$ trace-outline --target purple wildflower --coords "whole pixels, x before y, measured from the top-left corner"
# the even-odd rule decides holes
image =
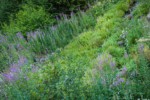
[[[127,68],[124,66],[121,71],[121,72],[117,74],[117,79],[118,79],[122,76],[124,76],[127,72]]]
[[[16,80],[16,77],[14,73],[10,72],[8,73],[6,73],[2,74],[5,80],[8,81],[12,81]]]
[[[28,42],[29,41],[33,39],[35,39],[43,33],[38,30],[37,30],[33,32],[28,32],[27,35]]]
[[[104,63],[103,59],[102,61],[101,59],[99,62],[99,65],[103,65]]]
[[[24,37],[21,32],[19,32],[15,35],[20,39],[24,39]]]
[[[35,32],[32,32],[31,36],[34,40],[35,39],[41,34],[39,31],[34,31]]]
[[[110,67],[112,68],[116,66],[116,63],[112,61],[110,63]]]
[[[18,65],[19,67],[23,66],[23,65],[28,63],[28,62],[27,58],[21,56],[18,61]]]
[[[19,72],[19,68],[15,67],[10,67],[10,72],[15,73]]]
[[[122,78],[120,78],[116,80],[113,84],[113,86],[117,86],[126,81]]]
[[[20,51],[24,49],[24,48],[21,44],[17,44],[16,47],[17,50]]]
[[[122,73],[124,73],[124,75],[127,71],[127,69],[125,65],[122,69]]]
[[[121,83],[125,81],[123,78],[121,78],[117,80],[119,84],[120,83]]]

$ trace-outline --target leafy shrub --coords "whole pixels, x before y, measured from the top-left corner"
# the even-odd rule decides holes
[[[136,17],[140,17],[146,14],[150,11],[150,4],[149,6],[150,2],[149,0],[143,0],[145,1],[141,0],[139,0],[137,1],[141,3],[139,5],[138,3],[136,10],[133,11],[133,15]]]
[[[86,6],[91,3],[95,1],[91,0],[68,0],[70,1],[62,0],[29,0],[26,2],[32,2],[34,4],[39,5],[45,7],[46,10],[54,14],[66,13],[65,14],[72,12],[70,11],[76,11],[79,9],[77,8],[83,9],[87,8]]]
[[[7,66],[8,68],[9,57],[7,56],[9,56],[7,52],[6,53],[6,48],[2,45],[0,43],[0,71],[4,70]]]
[[[19,4],[21,4],[21,0],[0,0],[0,16],[1,14],[0,19],[0,26],[1,28],[1,24],[6,21],[7,23],[9,18],[9,17],[12,13],[16,13],[19,9]]]
[[[89,13],[88,16],[86,13],[82,12],[78,12],[78,13],[71,17],[70,19],[66,18],[64,20],[60,21],[59,22],[56,26],[49,27],[43,30],[45,31],[40,33],[42,34],[38,37],[29,42],[31,46],[31,49],[36,53],[41,53],[52,52],[56,50],[58,48],[63,47],[68,43],[69,43],[72,38],[76,36],[80,33],[88,29],[93,27],[95,25],[96,21],[93,16]],[[40,31],[42,31],[41,29]]]
[[[150,64],[143,55],[144,54],[138,54],[138,63],[137,68],[136,70],[138,75],[133,80],[133,84],[131,86],[132,94],[136,100],[136,98],[150,98],[150,90],[147,88],[150,86],[149,82],[150,84],[150,76],[149,78],[150,73],[149,64]]]
[[[30,31],[36,29],[40,27],[42,27],[48,24],[52,24],[54,21],[51,17],[53,16],[49,15],[48,15],[44,9],[44,8],[37,6],[32,5],[32,6],[27,4],[22,6],[22,10],[21,10],[16,14],[16,18],[14,20],[11,16],[10,20],[10,24],[9,25],[5,24],[4,23],[3,29],[5,32],[13,34],[19,32],[23,32],[24,34],[24,36],[26,36],[25,32]]]
[[[23,57],[25,58],[28,63],[31,63],[33,60],[33,56],[32,51],[31,53],[28,49],[28,46],[24,39],[20,37],[19,39],[19,37],[10,35],[9,37],[8,37],[4,35],[0,34],[0,72],[3,71],[7,70],[10,67],[15,65],[13,64],[17,64],[18,63],[20,58]],[[17,65],[21,64],[19,65],[24,65],[20,63]]]
[[[18,53],[14,45],[13,44],[9,44],[9,42],[5,41],[7,43],[1,43],[0,46],[0,72],[3,71],[7,70],[11,64],[12,64],[17,61],[18,57]]]
[[[112,14],[107,14],[111,12],[105,12],[108,13],[100,18],[104,18],[105,22],[99,23],[100,19],[97,24],[102,24],[91,31],[85,32],[82,34],[68,45],[62,51],[57,54],[55,52],[51,54],[51,60],[44,63],[38,71],[34,73],[27,70],[27,77],[26,81],[23,77],[15,83],[11,83],[7,85],[6,96],[10,99],[64,99],[80,99],[78,100],[89,99],[93,100],[102,99],[102,100],[109,99],[128,99],[126,100],[135,99],[142,98],[142,99],[150,97],[148,88],[149,86],[149,65],[145,59],[141,55],[138,57],[139,61],[135,62],[133,53],[138,54],[136,48],[133,48],[134,52],[130,51],[129,56],[131,56],[131,59],[122,58],[125,51],[124,47],[117,45],[118,39],[123,30],[128,26],[128,32],[132,34],[127,37],[131,45],[129,47],[130,49],[136,45],[135,39],[140,37],[142,29],[137,24],[132,29],[130,25],[132,21],[124,20],[120,21],[120,19],[123,19],[123,15],[122,10],[120,16],[117,15],[113,18],[111,18]],[[49,47],[49,50],[53,50],[57,48],[57,45],[61,46],[68,42],[67,38],[72,38],[76,32],[81,31],[75,28],[79,28],[83,29],[82,24],[77,24],[80,23],[76,20],[72,21],[78,23],[74,24],[69,22],[73,20],[67,20],[59,25],[58,26],[58,30],[55,28],[52,30],[59,31],[54,34],[52,33],[47,35],[45,34],[37,39],[33,44],[34,44],[38,41],[39,45],[38,45],[41,51],[40,52],[44,49],[43,48]],[[95,61],[96,56],[100,53],[100,56],[96,59],[98,62]],[[133,67],[131,71],[127,69]],[[140,28],[139,30],[135,31],[136,28]],[[139,34],[134,36],[132,33]],[[99,52],[102,49],[105,52]],[[116,63],[121,62],[118,66]],[[88,20],[84,20],[83,23],[84,23]],[[125,0],[121,3],[127,2]],[[118,11],[119,9],[124,9],[119,7]],[[94,25],[94,23],[90,23],[90,24]],[[48,40],[52,40],[49,43]],[[94,18],[88,17],[84,17],[87,18]],[[69,32],[74,34],[69,34]],[[132,71],[136,73],[129,72]],[[57,34],[61,33],[61,35]],[[103,45],[100,47],[98,46]],[[53,49],[50,48],[53,47]],[[106,53],[109,52],[109,54]]]

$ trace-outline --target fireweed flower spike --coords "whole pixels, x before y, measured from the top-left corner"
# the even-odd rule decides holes
[[[10,70],[10,72],[16,73],[19,72],[19,68],[15,67],[11,67]]]
[[[125,80],[122,78],[120,78],[116,80],[113,84],[113,86],[117,86],[124,82]]]
[[[6,73],[2,74],[4,78],[4,80],[9,81],[15,81],[16,79],[16,77],[14,73],[10,72],[8,73]]]
[[[116,63],[112,61],[110,63],[110,67],[112,68],[116,66]]]

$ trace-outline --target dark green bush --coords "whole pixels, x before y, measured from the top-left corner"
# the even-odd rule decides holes
[[[2,45],[0,43],[0,71],[4,70],[8,65],[9,57],[7,51],[6,53],[6,48]]]
[[[26,4],[27,5],[23,5],[21,10],[16,14],[16,18],[14,20],[11,16],[10,20],[10,24],[9,25],[5,24],[4,23],[3,29],[5,32],[13,34],[19,32],[23,32],[24,34],[24,36],[26,36],[25,32],[30,31],[36,29],[40,27],[42,27],[48,24],[52,24],[54,21],[51,17],[51,15],[47,14],[45,10],[43,10],[45,9],[39,6],[30,5]]]
[[[58,14],[59,13],[70,13],[72,11],[76,11],[79,9],[77,8],[84,9],[87,7],[88,3],[91,3],[95,1],[93,0],[29,0],[26,2],[32,2],[32,3],[37,5],[44,6],[49,12]]]
[[[96,28],[87,32],[85,32],[76,38],[73,37],[76,36],[84,29],[95,26],[96,21],[93,16],[91,16],[84,14],[79,16],[79,18],[74,16],[69,21],[68,19],[59,23],[58,26],[48,30],[43,31],[40,33],[47,33],[42,35],[37,40],[28,42],[32,45],[35,53],[43,52],[46,50],[52,51],[51,55],[49,56],[51,60],[49,60],[43,64],[38,64],[39,68],[37,71],[38,72],[28,71],[28,68],[22,71],[27,73],[27,79],[24,78],[24,73],[21,73],[18,81],[9,84],[4,85],[6,93],[6,98],[11,99],[31,99],[29,98],[38,99],[71,99],[84,100],[88,99],[95,100],[114,100],[123,99],[128,100],[133,99],[145,99],[150,98],[150,92],[148,89],[150,81],[149,73],[149,65],[142,55],[138,56],[138,51],[136,47],[136,40],[142,36],[143,30],[138,20],[124,20],[124,14],[128,6],[126,6],[126,0],[119,0],[124,1],[117,4],[119,6],[113,6],[114,8],[117,7],[117,9],[109,11],[103,11],[107,14],[102,15],[97,21]],[[128,42],[126,42],[130,45],[120,46],[117,43],[124,30],[128,32],[127,37]],[[125,58],[124,55],[126,46],[130,49],[134,49],[134,51],[130,50],[130,51]],[[57,48],[66,46],[64,45],[70,42],[63,50]],[[75,38],[74,39],[70,43],[71,38]],[[25,66],[30,68],[32,66]],[[33,66],[31,69],[35,70]]]
[[[60,23],[56,25],[58,26],[52,26],[54,27],[44,29],[44,32],[40,32],[40,33],[44,33],[43,34],[29,42],[31,49],[36,53],[43,53],[52,52],[56,50],[58,48],[63,47],[70,42],[71,39],[76,36],[80,33],[88,29],[93,27],[95,25],[96,21],[92,15],[91,14],[87,15],[86,13],[81,12],[77,14],[76,13],[76,17],[75,15],[70,18],[71,19],[66,19],[62,21],[58,22]],[[40,31],[42,31],[41,29]]]
[[[19,10],[19,4],[21,4],[21,0],[0,0],[0,24],[1,24],[6,21],[7,22],[8,22],[9,16],[13,13],[14,13]]]

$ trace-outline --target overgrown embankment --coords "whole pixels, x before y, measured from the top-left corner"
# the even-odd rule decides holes
[[[116,3],[112,3],[108,6],[107,3],[103,6],[97,6],[98,11],[104,11],[101,9],[107,5],[108,9],[103,12],[105,13],[100,14],[96,21],[95,27],[90,29],[75,37],[63,48],[58,49],[49,56],[49,59],[39,66],[38,69],[31,69],[28,65],[29,69],[23,70],[26,76],[26,77],[21,73],[22,76],[16,81],[6,82],[3,88],[5,94],[3,96],[4,98],[17,99],[81,99],[92,99],[96,100],[98,99],[102,100],[109,99],[130,99],[146,99],[150,98],[150,92],[148,89],[150,81],[149,75],[150,73],[149,67],[148,67],[150,63],[148,54],[150,50],[149,48],[150,44],[148,43],[138,43],[138,40],[142,37],[148,35],[150,31],[148,27],[150,23],[146,21],[145,12],[148,13],[147,9],[150,9],[150,5],[145,2],[141,0],[138,1],[138,5],[133,9],[133,13],[132,18],[126,18],[126,14],[134,3],[132,0],[117,0]],[[100,1],[97,5],[103,5]],[[96,16],[97,10],[93,10],[95,11],[94,15]]]

